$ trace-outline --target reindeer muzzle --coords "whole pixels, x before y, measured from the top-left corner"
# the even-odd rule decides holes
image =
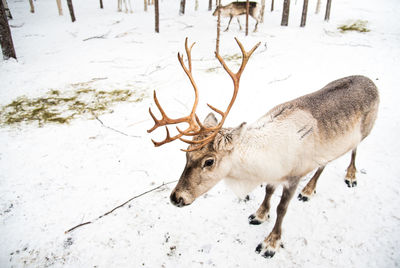
[[[177,197],[175,190],[171,195],[170,198],[172,204],[178,207],[182,207],[188,205],[190,204],[185,204],[185,202],[183,198],[184,197]]]

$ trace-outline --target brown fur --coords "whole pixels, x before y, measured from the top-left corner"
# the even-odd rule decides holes
[[[245,15],[246,13],[246,2],[233,2],[225,6],[217,7],[213,13],[213,17],[218,15],[218,10],[221,10],[221,16],[224,17],[230,17],[230,19],[227,27],[225,31],[229,30],[229,26],[233,17],[237,17],[241,15]],[[261,20],[260,15],[260,5],[256,2],[250,1],[249,4],[249,16],[254,17],[252,18],[256,20],[256,24],[254,30],[255,32],[257,29],[258,24]],[[241,30],[242,28],[239,19],[237,18],[240,29]]]
[[[270,208],[270,199],[278,183],[284,184],[281,199],[277,209],[277,216],[275,224],[271,232],[262,243],[257,246],[256,251],[266,257],[272,257],[279,246],[281,235],[281,225],[291,199],[301,178],[314,169],[319,168],[298,198],[305,201],[314,193],[317,181],[327,163],[335,159],[348,151],[352,150],[351,162],[347,169],[346,182],[349,187],[356,187],[355,164],[356,151],[358,143],[370,133],[378,112],[379,96],[376,86],[371,80],[363,76],[350,76],[331,82],[320,90],[274,107],[259,121],[261,125],[255,125],[254,130],[262,132],[265,125],[275,121],[289,127],[287,134],[300,137],[296,142],[302,145],[290,153],[296,153],[287,171],[282,177],[267,179],[266,193],[264,200],[257,212],[249,216],[249,224],[259,224],[267,219]],[[211,143],[197,151],[187,153],[187,163],[179,182],[171,195],[171,201],[178,206],[188,205],[196,198],[215,185],[220,177],[212,174],[215,178],[199,174],[204,173],[210,174],[223,170],[224,166],[218,166],[222,159],[232,152],[236,136],[240,136],[243,124],[237,128],[222,128]],[[217,124],[217,120],[213,115],[209,115],[204,124],[211,127]],[[304,157],[306,165],[295,168],[293,166]],[[207,167],[206,161],[211,158],[215,160],[214,166]],[[314,157],[314,150],[323,156]],[[282,154],[286,161],[290,157],[286,154]],[[259,137],[249,142],[254,145]],[[275,160],[280,147],[274,153]],[[278,141],[281,137],[271,136]],[[282,147],[289,146],[284,141]],[[254,148],[250,147],[249,151],[253,153]],[[194,137],[194,139],[200,139],[205,137]],[[285,151],[290,148],[281,148]],[[317,160],[321,159],[321,163]]]
[[[246,14],[246,2],[233,2],[229,4],[221,7],[221,10],[226,9],[227,9],[231,10],[230,14],[234,15],[232,16],[237,16]],[[250,1],[249,4],[249,14],[251,14],[251,16],[255,16],[254,12],[258,4],[257,2]],[[216,16],[219,8],[218,6],[213,13],[213,16]]]
[[[315,192],[316,185],[319,178],[321,174],[325,167],[326,166],[323,166],[319,168],[318,169],[312,178],[302,190],[300,195],[299,196],[299,200],[308,201],[308,200]]]
[[[303,96],[296,99],[277,106],[271,111],[274,117],[286,117],[292,112],[299,109],[309,111],[317,121],[319,130],[324,134],[325,138],[332,137],[339,134],[342,134],[352,126],[348,124],[358,121],[362,122],[361,128],[363,139],[369,134],[376,118],[379,101],[379,95],[376,87],[372,81],[368,78],[363,76],[351,76],[336,80],[328,84],[320,90]]]

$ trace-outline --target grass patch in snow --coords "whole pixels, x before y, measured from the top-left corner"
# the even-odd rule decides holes
[[[34,98],[29,98],[25,96],[21,96],[7,105],[0,108],[0,125],[13,125],[21,123],[36,123],[41,127],[46,124],[51,123],[66,124],[77,118],[88,118],[93,119],[94,115],[98,116],[102,114],[112,112],[111,107],[117,103],[126,102],[141,102],[145,97],[143,93],[127,90],[99,91],[89,87],[78,87],[76,90],[61,92],[57,90],[50,90],[45,96]]]
[[[365,32],[370,32],[370,29],[367,28],[368,21],[362,20],[355,20],[357,21],[352,21],[342,25],[337,28],[343,33],[349,31],[355,31],[364,33]]]
[[[227,62],[234,62],[234,64],[239,67],[242,59],[242,55],[238,53],[236,53],[232,55],[225,55],[221,57]],[[218,72],[219,69],[222,69],[222,66],[220,65],[216,67],[211,67],[205,70],[205,72],[210,73],[214,72]]]
[[[242,59],[242,55],[238,53],[236,53],[232,55],[224,55],[223,58],[225,61],[237,61]]]

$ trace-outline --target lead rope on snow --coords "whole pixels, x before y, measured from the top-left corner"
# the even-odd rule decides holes
[[[133,200],[142,196],[149,193],[161,188],[164,186],[177,182],[177,180],[173,181],[171,181],[169,182],[163,183],[160,185],[147,191],[140,194],[131,198],[125,202],[109,211],[100,216],[95,219],[94,220],[82,223],[75,226],[64,232],[67,234],[78,228],[86,225],[91,224],[95,222],[103,217],[108,215],[112,213],[116,210],[124,206]]]

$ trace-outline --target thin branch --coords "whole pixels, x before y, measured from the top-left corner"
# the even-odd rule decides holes
[[[100,216],[95,219],[94,220],[79,224],[65,231],[65,234],[69,233],[78,228],[82,226],[90,224],[102,218],[103,217],[108,215],[112,213],[116,210],[124,206],[133,200],[156,190],[163,187],[163,186],[171,184],[177,182],[177,180],[173,181],[171,181],[166,183],[162,183],[162,184],[149,190],[138,195],[133,197],[120,205],[107,212]]]
[[[130,135],[125,133],[121,131],[108,126],[103,123],[102,120],[100,120],[97,116],[93,114],[96,120],[100,122],[102,126],[113,131],[123,135],[126,136],[136,138],[141,138],[140,136]]]
[[[81,41],[87,41],[93,39],[103,39],[107,38],[107,37],[111,31],[108,31],[108,32],[102,35],[95,36],[84,39]]]
[[[12,28],[19,28],[23,27],[25,23],[21,23],[23,24],[15,25],[10,25],[12,24],[9,25],[11,29]]]
[[[268,83],[268,84],[272,84],[277,82],[281,82],[289,79],[292,75],[290,73],[289,75],[281,79],[276,79],[269,82]]]
[[[90,221],[88,222],[86,222],[78,225],[66,231],[65,230],[65,234],[66,234],[80,227],[85,225],[93,223]]]

